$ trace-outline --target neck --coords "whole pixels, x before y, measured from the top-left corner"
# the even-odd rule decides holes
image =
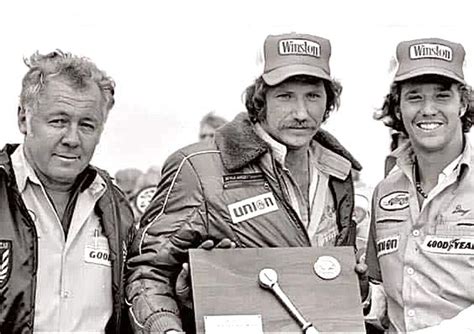
[[[433,188],[437,183],[439,174],[454,160],[462,153],[464,145],[462,138],[458,144],[453,147],[447,147],[446,149],[433,152],[427,152],[413,147],[419,169],[420,183],[428,185],[428,188]]]
[[[307,157],[308,147],[304,146],[306,147],[295,149],[296,150],[291,149],[288,149],[287,152],[285,159],[285,164],[290,170],[295,166],[299,166],[299,168],[308,166],[305,164]]]

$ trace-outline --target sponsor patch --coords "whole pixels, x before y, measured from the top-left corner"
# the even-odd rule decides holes
[[[157,190],[156,186],[151,186],[143,189],[139,191],[135,199],[135,205],[138,211],[143,214],[150,203]]]
[[[425,239],[422,245],[422,249],[428,252],[435,253],[447,254],[468,255],[474,255],[474,237],[442,237],[430,235],[425,238]]]
[[[397,191],[386,195],[380,199],[379,204],[380,208],[389,211],[403,210],[409,206],[409,196],[408,192],[401,191]]]
[[[248,198],[244,200],[234,203],[227,205],[233,222],[236,223],[244,221],[264,214],[278,210],[278,207],[273,193],[269,192],[254,197]]]
[[[398,235],[396,236],[388,237],[377,241],[377,255],[378,257],[397,251],[399,246],[399,242],[400,236]]]
[[[112,266],[112,262],[110,259],[110,252],[108,249],[102,248],[98,248],[90,246],[86,246],[84,250],[84,259],[87,263],[91,263],[98,264],[105,266],[110,267]]]
[[[310,40],[302,39],[284,39],[279,41],[278,46],[278,51],[280,55],[299,55],[310,56],[320,58],[321,54],[321,46],[316,42]]]
[[[12,260],[13,256],[12,243],[10,240],[0,240],[0,289],[4,288],[8,282],[10,278],[12,267]]]
[[[457,204],[455,208],[452,212],[452,214],[456,214],[459,215],[464,216],[472,210],[468,209],[464,209],[460,203],[458,206]]]
[[[435,58],[447,61],[452,61],[453,54],[453,50],[449,47],[445,45],[433,43],[422,43],[418,44],[410,45],[409,51],[409,55],[411,59]]]
[[[257,181],[264,180],[264,176],[263,173],[245,173],[243,174],[232,174],[224,175],[223,178],[224,183],[228,182],[237,181]]]

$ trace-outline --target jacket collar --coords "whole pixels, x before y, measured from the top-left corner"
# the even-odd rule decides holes
[[[234,120],[228,123],[216,131],[215,139],[217,147],[221,152],[223,163],[226,169],[230,171],[234,171],[238,170],[261,157],[262,155],[271,150],[270,146],[256,134],[254,127],[246,113],[239,113]],[[358,161],[354,159],[350,153],[330,134],[321,129],[316,134],[314,138],[320,145],[336,154],[341,156],[348,160],[354,169],[361,170],[362,168]]]

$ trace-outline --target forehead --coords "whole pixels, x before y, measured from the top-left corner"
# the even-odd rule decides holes
[[[448,90],[453,90],[453,89],[458,86],[456,84],[451,82],[429,81],[408,81],[401,84],[401,91],[403,92],[412,91],[431,90],[435,91]]]
[[[91,81],[85,81],[82,85],[78,86],[70,82],[65,78],[61,77],[57,77],[53,78],[49,78],[39,98],[39,104],[46,104],[50,106],[55,105],[59,105],[75,107],[85,109],[93,109],[99,111],[103,103],[102,95],[97,84]]]
[[[278,89],[288,89],[304,87],[310,89],[319,89],[324,88],[324,81],[321,79],[315,77],[311,77],[305,76],[306,77],[302,77],[290,78],[275,86],[273,86],[273,88]]]

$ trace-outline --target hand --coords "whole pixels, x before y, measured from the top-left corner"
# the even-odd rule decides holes
[[[180,304],[189,309],[193,309],[192,300],[191,287],[189,271],[189,263],[183,263],[182,268],[180,272],[177,277],[175,288],[176,296]],[[223,238],[218,244],[214,246],[214,240],[207,240],[200,244],[198,249],[212,250],[214,248],[219,248],[223,249],[236,248],[236,243],[227,238]]]
[[[362,301],[366,300],[369,294],[369,286],[368,275],[367,270],[368,272],[368,267],[366,263],[365,262],[365,249],[360,249],[356,255],[356,263],[355,270],[358,275],[360,292]]]

